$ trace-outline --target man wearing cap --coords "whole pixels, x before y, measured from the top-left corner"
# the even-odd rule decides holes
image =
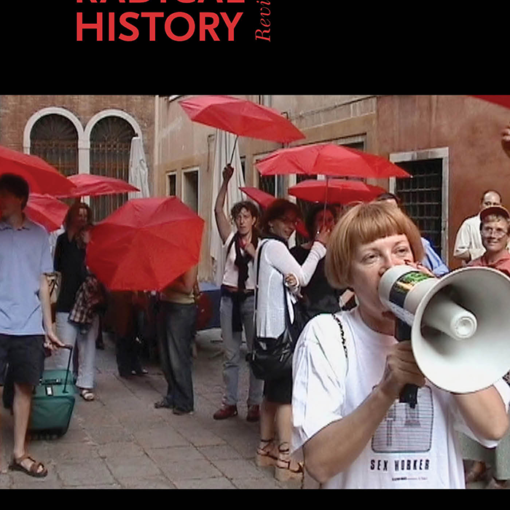
[[[469,267],[488,267],[500,271],[510,277],[510,254],[506,248],[509,241],[510,215],[509,211],[501,206],[493,206],[483,209],[480,213],[480,234],[485,253],[480,257],[468,263]],[[507,488],[510,477],[510,459],[509,450],[510,436],[506,435],[496,449],[489,450],[467,438],[461,437],[464,458],[475,461],[466,477],[466,483],[471,483],[485,479],[487,468],[484,461],[489,458],[492,466],[493,478],[489,483],[489,488]],[[504,377],[508,381],[508,374]]]
[[[464,221],[459,230],[456,238],[453,256],[467,263],[482,256],[485,250],[480,235],[480,226],[481,218],[479,213],[478,215],[468,218]],[[501,195],[496,191],[492,190],[488,190],[483,193],[481,200],[480,211],[488,207],[497,206],[501,206]]]
[[[480,231],[482,243],[485,253],[480,257],[468,263],[468,266],[489,267],[499,270],[510,277],[510,254],[507,249],[507,245],[509,240],[509,226],[510,214],[507,209],[501,206],[493,206],[483,209],[480,213]]]

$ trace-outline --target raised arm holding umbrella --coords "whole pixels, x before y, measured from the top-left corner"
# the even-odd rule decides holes
[[[223,374],[225,389],[222,405],[214,415],[214,419],[225,419],[237,415],[237,400],[241,342],[243,328],[245,332],[247,344],[250,350],[253,335],[254,283],[253,265],[257,239],[255,227],[259,212],[252,202],[238,202],[231,208],[231,215],[236,227],[236,232],[232,232],[232,226],[223,209],[229,181],[233,174],[233,168],[228,164],[223,173],[223,183],[218,194],[214,213],[219,233],[225,249],[225,268],[222,280],[222,295],[220,313],[223,340],[225,344],[225,360]],[[288,143],[305,137],[288,119],[275,110],[246,100],[225,96],[200,96],[180,101],[181,106],[192,121],[220,129],[236,135],[283,143]],[[262,396],[262,384],[250,373],[250,384],[247,417],[248,421],[257,421],[259,417],[259,406]],[[235,144],[230,159],[231,164],[235,149]]]
[[[251,200],[235,203],[230,212],[231,220],[225,215],[224,206],[228,183],[235,170],[228,164],[223,173],[223,182],[216,199],[215,208],[215,219],[225,253],[225,266],[221,288],[220,317],[223,341],[225,345],[223,372],[225,391],[220,408],[214,413],[213,418],[217,420],[226,419],[237,415],[238,385],[241,354],[242,333],[244,328],[247,345],[251,348],[253,333],[254,291],[254,259],[259,237],[256,225],[260,213]],[[247,417],[248,421],[257,421],[259,417],[259,407],[262,396],[262,383],[250,372],[249,392],[247,405],[248,409]],[[235,232],[232,228],[232,222],[235,226]]]

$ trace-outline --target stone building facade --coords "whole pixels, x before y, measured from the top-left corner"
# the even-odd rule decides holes
[[[464,219],[477,213],[481,192],[492,187],[501,192],[504,205],[510,200],[509,179],[510,163],[500,148],[500,132],[508,121],[508,110],[469,96],[363,95],[244,95],[239,97],[275,108],[289,118],[307,137],[290,146],[324,142],[342,144],[386,157],[411,173],[414,179],[367,181],[396,192],[403,198],[406,209],[450,266],[454,269],[460,265],[452,256],[456,232]],[[151,194],[155,196],[177,195],[206,220],[199,274],[201,280],[212,281],[212,262],[209,254],[211,237],[216,234],[216,226],[211,213],[214,200],[212,189],[215,129],[190,121],[178,103],[187,96],[92,96],[82,95],[44,96],[0,95],[0,144],[23,152],[41,155],[67,175],[74,173],[97,173],[126,178],[126,153],[129,141],[135,135],[141,136],[148,164]],[[262,178],[253,165],[256,161],[283,145],[240,137],[239,147],[246,186],[258,187],[276,196],[286,196],[287,188],[296,182],[296,176]],[[127,197],[92,200],[101,217],[120,205]]]
[[[183,199],[188,205],[197,204],[197,211],[206,221],[199,276],[203,280],[212,280],[212,263],[209,253],[211,236],[216,235],[216,225],[211,213],[215,198],[211,192],[214,157],[214,145],[215,129],[191,121],[179,105],[179,101],[189,96],[162,96],[156,99],[156,114],[154,166],[154,189],[157,195],[175,194]],[[271,107],[283,113],[306,135],[306,139],[292,144],[290,146],[306,143],[330,142],[343,144],[377,153],[376,106],[377,96],[317,96],[243,95],[238,97]],[[285,196],[288,186],[296,183],[296,177],[274,178],[261,178],[254,165],[257,160],[282,147],[281,144],[241,137],[238,142],[246,185],[258,187],[276,196]]]

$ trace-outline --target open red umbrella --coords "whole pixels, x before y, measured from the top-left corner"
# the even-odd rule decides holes
[[[40,193],[46,193],[54,195],[58,193],[68,193],[74,188],[74,184],[45,161],[39,157],[25,154],[0,146],[0,175],[7,173],[11,173],[21,176],[28,182],[31,192]]]
[[[472,97],[478,98],[507,108],[510,108],[510,95],[473,95]]]
[[[334,144],[314,144],[291,148],[281,149],[258,161],[255,165],[259,172],[263,175],[302,174],[313,175],[323,175],[341,177],[376,178],[403,177],[410,177],[410,174],[384,158],[357,150]]]
[[[304,134],[300,131],[286,118],[274,109],[245,100],[228,96],[217,95],[213,96],[199,96],[184,100],[179,103],[191,120],[241,136],[251,137],[257,139],[286,143],[306,138]]]
[[[386,190],[381,187],[370,185],[360,181],[336,179],[328,180],[309,180],[303,181],[289,188],[288,193],[300,199],[313,202],[326,202],[334,204],[345,204],[356,201],[366,202],[374,199]]]
[[[51,232],[61,227],[63,223],[69,207],[64,203],[49,195],[44,195],[33,193],[31,193],[25,210],[29,218],[45,227],[48,232]]]
[[[239,189],[259,205],[264,208],[267,208],[276,198],[276,197],[255,187],[250,187],[244,186],[246,187],[240,187]]]
[[[140,191],[139,189],[123,180],[104,176],[89,174],[78,174],[67,177],[76,186],[68,193],[55,195],[61,198],[76,198],[85,196],[89,196],[93,197],[97,196],[136,192]]]
[[[133,199],[129,201],[92,229],[91,239],[87,249],[87,264],[91,270],[105,286],[111,290],[122,290],[143,291],[162,290],[186,271],[199,262],[204,220],[176,197],[150,198]]]

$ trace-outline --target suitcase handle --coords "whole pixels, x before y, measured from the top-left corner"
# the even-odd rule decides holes
[[[67,393],[67,384],[70,366],[72,358],[73,350],[73,345],[67,344],[62,347],[64,349],[68,349],[70,352],[68,362],[65,379],[63,393]]]
[[[47,379],[49,380],[44,380],[40,383],[44,386],[48,386],[60,384],[62,383],[62,379]]]

